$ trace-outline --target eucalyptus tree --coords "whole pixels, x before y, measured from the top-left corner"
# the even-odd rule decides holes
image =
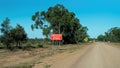
[[[1,23],[1,27],[0,30],[2,34],[0,37],[0,41],[8,48],[9,46],[12,42],[13,38],[11,38],[10,31],[12,28],[9,24],[10,24],[10,20],[11,19],[7,18]]]
[[[10,31],[11,37],[12,37],[14,42],[15,42],[17,47],[22,47],[21,44],[23,42],[27,40],[27,35],[24,29],[21,25],[17,24],[17,26],[13,29]]]
[[[105,35],[100,35],[98,36],[98,40],[103,41],[118,42],[120,42],[120,28],[118,27],[114,27],[110,29],[106,32],[105,31]]]
[[[59,33],[63,35],[64,44],[65,43],[75,43],[79,40],[75,39],[78,37],[81,38],[81,36],[74,36],[76,35],[80,35],[77,33],[77,34],[75,33],[81,31],[80,32],[81,34],[85,34],[86,37],[87,35],[87,31],[82,29],[83,27],[80,23],[79,19],[77,17],[76,19],[75,13],[71,12],[62,5],[58,4],[52,7],[49,7],[47,11],[37,12],[32,16],[32,20],[36,22],[31,26],[33,28],[31,29],[36,28],[41,28],[42,24],[43,26],[44,20],[48,22],[50,25],[49,27],[51,28],[49,29],[53,31],[53,33],[58,34],[59,34]]]
[[[118,27],[114,27],[110,29],[106,32],[107,34],[106,33],[106,37],[108,33],[108,38],[107,36],[108,40],[109,41],[116,42],[120,42],[120,28]]]
[[[16,43],[16,46],[20,46],[21,42],[25,41],[26,39],[27,41],[27,35],[23,27],[18,24],[14,29],[13,27],[8,24],[10,24],[10,20],[11,19],[7,18],[1,23],[1,28],[0,28],[2,35],[0,37],[1,44],[2,43],[8,48],[12,46],[10,45]]]

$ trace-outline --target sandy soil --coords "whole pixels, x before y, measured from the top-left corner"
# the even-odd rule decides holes
[[[56,45],[55,47],[54,45],[54,52],[51,47],[52,46],[50,46],[46,48],[35,48],[27,50],[23,50],[11,51],[3,49],[0,49],[0,68],[5,68],[3,67],[7,68],[5,67],[9,68],[10,66],[10,68],[17,67],[15,68],[20,67],[22,68],[22,66],[33,66],[31,67],[35,66],[34,67],[38,64],[41,64],[39,65],[43,64],[42,68],[43,66],[44,68],[46,64],[47,66],[47,58],[48,60],[50,56],[54,58],[53,56],[55,56],[57,59],[57,55],[59,58],[59,55],[62,56],[61,54],[64,54],[66,52],[72,53],[73,52],[86,45],[81,45],[79,46],[75,44],[75,45],[70,44],[68,45],[67,45],[60,47]],[[43,60],[46,59],[46,61]],[[42,67],[37,67],[40,68]]]
[[[46,58],[40,61],[42,62],[39,64],[35,64],[33,68],[47,68],[46,66],[50,66],[48,68],[70,68],[72,64],[76,62],[79,58],[80,57],[86,52],[88,51],[86,50],[92,49],[90,48],[94,45],[92,43],[91,45],[87,45],[81,48],[76,50],[76,51],[73,52],[67,51],[63,53],[59,53],[52,56]]]
[[[0,50],[0,68],[5,66],[13,65],[17,65],[21,63],[23,64],[25,63],[29,64],[33,64],[33,67],[31,68],[120,68],[120,48],[115,46],[114,45],[114,44],[98,42],[94,43],[88,45],[86,45],[83,47],[79,47],[78,49],[78,46],[70,45],[64,47],[64,46],[60,49],[56,48],[59,50],[55,50],[55,53],[50,51],[52,50],[48,48],[43,49],[39,48],[37,49],[33,49],[29,51],[20,51],[22,50],[14,52],[13,52],[2,50]],[[50,52],[55,54],[50,55]],[[56,52],[57,51],[59,52]]]
[[[91,44],[93,45],[86,46],[86,47],[76,51],[72,53],[67,53],[67,52],[56,55],[54,55],[43,60],[42,60],[43,62],[38,64],[34,64],[36,65],[32,68],[46,68],[44,67],[48,66],[48,68],[120,68],[120,49],[115,47],[110,46],[106,43],[96,42],[98,43]]]
[[[28,50],[23,51],[23,50],[14,51],[4,50],[0,50],[0,68],[12,66],[15,66],[26,63],[26,64],[33,63],[33,61],[37,61],[35,60],[39,58],[38,57],[45,53],[49,52],[49,49],[44,49],[44,50],[41,48],[37,48],[39,49],[33,49],[26,51]]]

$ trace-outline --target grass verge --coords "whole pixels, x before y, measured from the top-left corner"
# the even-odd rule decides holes
[[[71,44],[67,45],[63,45],[60,47],[58,46],[54,46],[54,48],[52,51],[51,47],[50,47],[46,49],[50,49],[48,51],[36,56],[37,57],[32,56],[34,57],[33,60],[27,61],[20,63],[14,65],[14,63],[12,66],[12,64],[8,66],[0,67],[3,68],[31,68],[36,64],[41,63],[41,61],[40,60],[46,57],[51,56],[58,53],[68,52],[71,53],[87,45],[90,45],[88,44],[76,44],[72,45],[74,44]],[[52,66],[47,64],[46,63],[45,68],[49,68]],[[34,51],[34,49],[30,51],[33,53],[36,53],[32,51]],[[44,47],[43,50],[45,49]]]

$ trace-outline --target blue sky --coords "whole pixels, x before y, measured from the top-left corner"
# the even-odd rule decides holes
[[[81,19],[80,20],[80,22],[83,26],[87,26],[89,30],[88,29],[88,34],[93,38],[98,36],[100,34],[104,34],[104,32],[105,32],[112,27],[120,27],[120,0],[0,0],[0,24],[1,24],[3,20],[7,17],[11,20],[11,24],[14,28],[16,25],[16,23],[18,23],[24,27],[26,32],[27,32],[29,38],[33,38],[37,37],[39,38],[43,38],[42,31],[43,30],[36,30],[32,31],[30,26],[31,26],[32,23],[35,23],[31,20],[31,16],[37,11],[41,11],[46,10],[51,6],[53,6],[57,4],[61,4],[65,6],[68,10],[75,13],[77,18]]]

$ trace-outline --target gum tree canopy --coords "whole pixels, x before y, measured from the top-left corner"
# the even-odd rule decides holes
[[[72,12],[68,11],[68,9],[67,9],[62,5],[58,4],[52,7],[49,7],[47,11],[37,12],[32,16],[32,20],[36,22],[31,26],[33,28],[31,29],[36,28],[42,28],[40,27],[44,24],[44,20],[45,20],[51,25],[49,26],[51,30],[53,30],[52,34],[53,33],[57,34],[59,33],[63,34],[63,39],[64,43],[73,43],[82,42],[83,39],[88,36],[87,33],[87,29],[88,31],[87,27],[83,27],[80,23],[79,19],[74,16],[76,15]]]
[[[106,33],[105,31],[104,35],[99,35],[97,39],[100,41],[105,41],[116,42],[120,42],[120,27],[112,27],[114,28],[110,28]]]
[[[12,43],[16,43],[17,48],[18,47],[21,47],[21,44],[22,42],[27,40],[27,35],[24,29],[21,25],[17,24],[17,25],[14,29],[11,25],[10,27],[10,20],[11,19],[7,18],[1,23],[0,30],[2,34],[1,36],[0,34],[0,42],[4,44],[7,48],[9,48],[14,44]]]

